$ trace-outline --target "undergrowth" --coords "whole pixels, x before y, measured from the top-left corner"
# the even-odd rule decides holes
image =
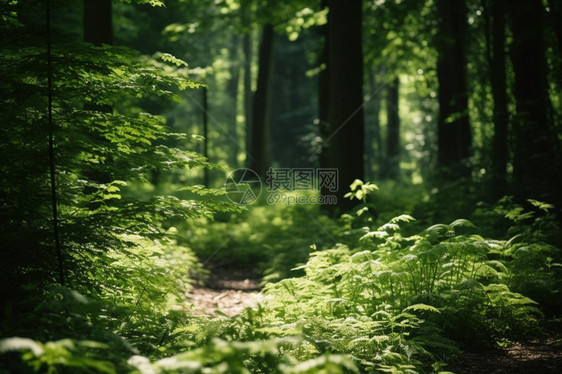
[[[10,361],[10,366],[33,371],[73,372],[200,373],[413,373],[446,372],[446,366],[468,345],[495,345],[537,331],[542,317],[541,305],[532,298],[555,299],[560,291],[560,249],[539,240],[544,234],[527,230],[515,217],[535,218],[536,231],[545,221],[552,225],[551,220],[522,210],[505,212],[501,201],[494,211],[514,221],[511,238],[494,239],[477,234],[479,229],[468,220],[459,219],[447,224],[432,225],[413,235],[402,235],[403,227],[413,224],[414,218],[404,213],[383,224],[373,226],[365,196],[361,195],[358,208],[335,223],[334,237],[340,242],[322,249],[312,244],[308,260],[296,269],[303,274],[265,285],[264,299],[257,309],[247,309],[235,318],[222,315],[214,318],[190,315],[178,299],[168,299],[168,308],[162,308],[163,300],[151,297],[137,301],[143,313],[135,313],[137,319],[124,316],[117,301],[110,307],[105,302],[94,302],[75,291],[58,287],[35,309],[35,318],[59,321],[46,329],[60,329],[61,335],[44,335],[56,340],[17,338],[4,339],[0,345],[4,358],[19,355],[20,359]],[[141,317],[159,319],[159,327],[151,330],[146,328]],[[542,203],[531,201],[548,215],[550,207]],[[349,197],[358,197],[360,183]],[[161,265],[173,264],[168,258]],[[282,219],[276,223],[289,225]]]

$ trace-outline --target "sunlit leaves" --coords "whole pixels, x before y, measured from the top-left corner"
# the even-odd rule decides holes
[[[355,199],[362,201],[366,201],[367,195],[374,191],[378,190],[378,186],[372,183],[366,182],[356,179],[350,186],[351,192],[345,193],[344,197],[352,200]]]
[[[91,349],[99,350],[108,349],[107,345],[92,341],[74,341],[69,339],[65,339],[43,343],[38,342],[25,338],[10,338],[0,341],[0,352],[13,351],[18,351],[22,352],[22,358],[31,368],[35,373],[45,369],[49,372],[57,372],[57,367],[64,366],[82,371],[86,371],[93,370],[100,373],[114,374],[117,372],[114,365],[110,362],[103,360],[101,355],[96,358],[89,357],[80,351]]]

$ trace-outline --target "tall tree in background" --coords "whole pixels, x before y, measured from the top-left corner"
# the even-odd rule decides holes
[[[556,134],[553,130],[549,115],[550,109],[550,103],[547,79],[547,68],[545,56],[544,25],[544,8],[541,0],[515,0],[510,2],[509,13],[513,38],[510,50],[512,63],[515,76],[514,92],[517,113],[514,122],[515,148],[514,155],[514,178],[516,191],[521,198],[527,198],[532,197],[552,201],[559,198],[557,192],[559,180],[559,146]]]
[[[507,190],[508,133],[509,118],[508,107],[507,85],[506,78],[505,24],[506,0],[493,0],[489,6],[484,0],[484,17],[486,28],[486,56],[488,61],[492,94],[494,105],[493,115],[494,131],[492,150],[492,191],[496,199],[504,195]]]
[[[438,52],[437,73],[439,84],[438,153],[438,162],[441,170],[451,177],[469,175],[470,169],[466,163],[470,155],[470,150],[472,142],[468,111],[468,93],[466,77],[466,46],[467,24],[467,9],[465,0],[437,0],[437,7],[439,30],[437,37],[437,48]]]
[[[381,177],[385,179],[391,179],[395,180],[399,177],[400,169],[400,129],[399,106],[399,79],[395,78],[389,85],[387,89],[387,97],[386,101],[387,113],[387,126],[386,149],[383,168]]]
[[[271,119],[272,160],[274,165],[283,168],[299,168],[313,166],[315,155],[310,146],[318,132],[312,126],[317,111],[313,105],[316,101],[317,89],[315,78],[307,78],[306,73],[312,68],[307,59],[307,48],[316,41],[317,35],[310,33],[304,33],[293,42],[285,35],[277,35],[274,69],[272,100]]]
[[[232,142],[233,149],[229,152],[228,159],[230,167],[235,167],[238,163],[237,158],[239,150],[240,152],[239,145],[237,123],[239,87],[240,70],[240,66],[236,61],[236,57],[238,53],[240,41],[238,34],[233,34],[232,39],[232,43],[230,51],[231,59],[231,65],[229,70],[230,76],[226,84],[226,90],[231,99],[229,111],[228,127],[229,137]]]
[[[273,69],[274,57],[275,33],[271,24],[266,24],[263,28],[259,54],[259,69],[258,73],[257,88],[253,100],[250,142],[247,148],[249,154],[248,167],[256,172],[259,176],[265,176],[267,171],[270,166],[271,141],[270,136],[270,121],[271,93]]]
[[[83,5],[83,38],[84,42],[88,42],[98,46],[105,44],[109,45],[113,44],[113,29],[112,0],[84,0]],[[106,183],[111,182],[112,176],[108,173],[97,170],[90,172],[88,176],[93,180],[102,183]],[[97,111],[108,113],[112,112],[112,105],[103,105],[87,102],[83,105],[86,110]],[[99,142],[108,142],[100,137]],[[93,204],[92,207],[98,206]],[[87,191],[92,190],[87,188]]]
[[[246,127],[245,137],[246,155],[246,165],[249,166],[251,158],[250,150],[252,121],[252,68],[252,42],[251,31],[249,31],[244,34],[242,45],[244,56],[244,76],[243,80],[244,94],[244,112]]]
[[[371,100],[371,119],[370,123],[366,123],[365,130],[365,149],[366,179],[369,180],[374,180],[381,177],[383,166],[382,164],[383,160],[382,153],[383,149],[382,142],[380,117],[382,97],[378,91],[377,86],[377,67],[370,69],[368,74],[369,90],[373,96]]]
[[[319,56],[319,65],[321,68],[318,79],[318,134],[322,140],[318,154],[318,164],[320,168],[328,168],[330,164],[329,149],[329,145],[325,140],[330,136],[328,119],[329,113],[330,87],[329,86],[330,64],[328,63],[329,51],[329,29],[328,24],[320,26],[320,33],[324,40],[323,46]],[[328,7],[328,0],[322,0],[321,8],[324,9]],[[330,192],[321,188],[321,194],[327,194]]]
[[[355,203],[343,198],[353,181],[364,178],[364,163],[363,159],[364,141],[363,92],[362,12],[362,0],[352,0],[344,2],[340,0],[329,0],[328,31],[328,76],[329,98],[328,112],[329,134],[325,141],[328,148],[329,158],[329,166],[339,170],[339,188],[336,194],[339,206],[344,209],[350,209]]]

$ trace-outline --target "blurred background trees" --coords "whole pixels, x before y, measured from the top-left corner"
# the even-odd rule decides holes
[[[351,3],[329,15],[330,1],[298,1],[289,3],[226,0],[213,2],[178,1],[167,4],[167,8],[133,8],[126,4],[116,5],[115,35],[118,43],[131,45],[148,54],[165,49],[189,61],[192,73],[209,86],[209,158],[232,169],[246,165],[263,175],[269,167],[338,166],[343,190],[356,178],[366,176],[373,181],[392,180],[406,184],[424,184],[431,191],[459,191],[461,186],[473,196],[491,201],[505,194],[532,197],[557,202],[560,164],[560,32],[555,19],[560,7],[557,1],[512,3],[500,1],[438,1],[422,0],[362,1],[355,20],[337,32],[338,17],[352,8]],[[201,92],[190,92],[185,103],[167,110],[167,117],[175,128],[201,134]],[[210,184],[218,186],[223,182],[223,174],[212,172]],[[360,36],[343,35],[360,24],[363,28]],[[341,41],[341,46],[329,38],[333,32]],[[362,39],[359,47],[354,47],[354,37]],[[349,99],[349,109],[337,109]],[[353,49],[361,47],[361,58]]]

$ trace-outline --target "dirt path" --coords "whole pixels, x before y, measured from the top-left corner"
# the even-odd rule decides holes
[[[515,342],[508,347],[501,349],[490,349],[486,351],[478,352],[465,352],[460,361],[456,364],[446,368],[446,369],[458,374],[505,374],[558,374],[562,373],[562,333],[559,331],[550,331],[540,337],[523,341]]]
[[[216,316],[222,313],[229,316],[233,316],[240,313],[244,308],[251,307],[256,307],[262,296],[259,290],[259,283],[255,274],[250,269],[237,269],[233,270],[217,267],[210,267],[210,277],[201,285],[193,287],[188,297],[193,304],[192,313],[199,315],[203,315]]]

